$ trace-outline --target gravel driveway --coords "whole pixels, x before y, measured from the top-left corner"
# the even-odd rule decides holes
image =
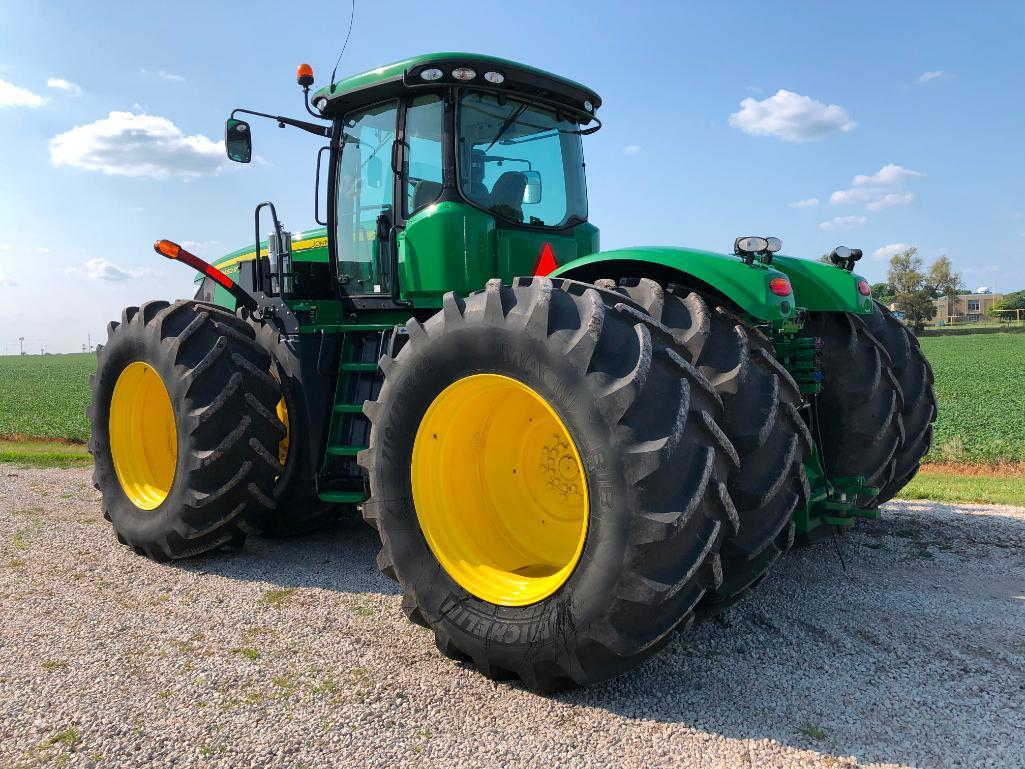
[[[700,624],[638,670],[598,688],[542,698],[514,685],[493,683],[436,652],[430,633],[405,622],[395,588],[374,567],[375,533],[356,520],[321,538],[287,542],[252,539],[243,552],[218,554],[168,566],[153,563],[116,544],[85,470],[26,470],[0,465],[0,767],[45,766],[150,767],[495,766],[582,767],[914,766],[1023,767],[1025,758],[1025,508],[905,503],[886,505],[883,522],[862,525],[850,536],[790,554],[758,593],[718,620]]]

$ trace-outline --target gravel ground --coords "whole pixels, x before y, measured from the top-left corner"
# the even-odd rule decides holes
[[[238,767],[403,766],[676,767],[1025,766],[1025,508],[902,503],[886,505],[883,522],[860,525],[854,534],[791,554],[758,593],[718,620],[698,625],[637,671],[594,689],[543,698],[510,684],[496,684],[439,655],[428,632],[405,622],[394,586],[375,571],[375,534],[356,520],[321,538],[289,542],[253,539],[242,552],[217,554],[173,565],[155,564],[118,545],[100,515],[87,470],[26,470],[0,465],[0,767],[43,766],[93,767],[208,766]]]

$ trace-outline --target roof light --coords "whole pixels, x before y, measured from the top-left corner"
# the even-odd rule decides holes
[[[592,102],[586,99],[583,104],[585,110],[591,114],[594,110],[594,106]]]
[[[434,81],[440,79],[443,75],[442,69],[437,68],[428,68],[420,72],[420,78],[426,81]]]
[[[792,292],[791,284],[788,278],[784,277],[777,277],[769,281],[769,288],[773,294],[783,297],[789,296]]]
[[[769,253],[775,253],[779,251],[782,247],[782,242],[780,238],[776,237],[766,237],[767,244],[766,249]]]
[[[836,246],[830,254],[830,260],[835,264],[840,261],[845,261],[851,257],[851,250],[845,246]]]
[[[314,105],[318,110],[322,112],[326,109],[328,102],[327,97],[320,97],[314,100]]]
[[[477,73],[472,69],[468,67],[458,67],[452,71],[452,77],[460,81],[469,81],[475,79]]]
[[[484,79],[488,82],[496,85],[501,84],[505,81],[504,75],[499,72],[495,71],[489,71],[484,74]]]
[[[297,81],[299,85],[305,88],[308,88],[314,84],[314,73],[312,67],[306,63],[301,63],[297,69]]]
[[[734,250],[736,254],[758,254],[768,249],[768,242],[766,238],[754,236],[748,236],[735,239]]]

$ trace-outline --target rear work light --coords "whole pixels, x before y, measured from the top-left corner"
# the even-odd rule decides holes
[[[792,292],[791,284],[788,278],[781,277],[770,279],[769,288],[773,294],[782,297],[789,296]]]
[[[861,280],[857,285],[858,290],[861,295],[867,297],[871,295],[871,287],[869,283],[865,280]]]

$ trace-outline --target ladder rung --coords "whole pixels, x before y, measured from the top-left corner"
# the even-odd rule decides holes
[[[335,456],[354,456],[368,447],[364,446],[352,445],[339,445],[337,446],[329,446],[327,449],[327,454]]]
[[[334,411],[341,413],[362,413],[363,409],[362,404],[355,404],[345,403],[343,404],[336,404],[334,407]]]
[[[366,498],[362,492],[352,492],[329,491],[319,493],[318,496],[321,500],[328,502],[343,503],[358,503],[363,502]]]
[[[373,372],[378,370],[378,364],[376,363],[343,363],[339,366],[341,371],[356,372]]]

